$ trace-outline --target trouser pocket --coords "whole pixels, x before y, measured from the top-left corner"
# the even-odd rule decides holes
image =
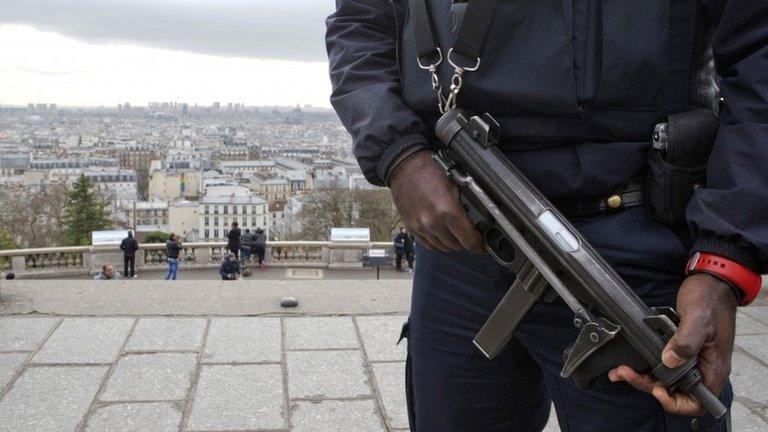
[[[650,218],[664,224],[673,225],[685,223],[685,213],[687,206],[693,195],[696,188],[704,185],[706,178],[706,164],[690,168],[673,165],[664,161],[659,153],[653,151],[648,159],[649,170],[646,182],[645,200],[646,210]]]
[[[413,432],[417,432],[415,417],[414,396],[414,391],[412,375],[412,359],[410,345],[407,340],[407,352],[405,370],[405,385],[406,403],[408,415],[410,431]],[[399,339],[398,344],[404,340],[409,338],[409,320],[406,320],[403,325]]]

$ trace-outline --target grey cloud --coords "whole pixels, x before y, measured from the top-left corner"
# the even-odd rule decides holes
[[[325,59],[324,42],[324,18],[333,11],[333,0],[87,0],[1,0],[0,24],[24,24],[59,33],[85,41],[99,43],[128,43],[214,55],[308,61],[321,61]]]

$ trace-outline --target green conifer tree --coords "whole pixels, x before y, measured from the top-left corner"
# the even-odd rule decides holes
[[[91,181],[82,174],[68,193],[69,201],[66,210],[64,237],[65,243],[70,246],[80,246],[89,245],[93,231],[108,229],[113,225],[106,210],[107,204],[93,189]]]

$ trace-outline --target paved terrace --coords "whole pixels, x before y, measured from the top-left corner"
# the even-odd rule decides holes
[[[93,281],[25,281],[1,282],[0,302],[0,432],[50,432],[293,431],[341,432],[404,431],[408,428],[403,389],[405,345],[394,345],[408,309],[409,282],[401,280],[252,280],[230,283],[188,280],[180,283],[139,280],[104,283]],[[768,431],[768,306],[755,306],[740,311],[733,377],[737,395],[733,430],[741,432]],[[302,306],[287,313],[278,307],[279,299],[286,294],[298,297]],[[554,417],[546,431],[559,431]]]

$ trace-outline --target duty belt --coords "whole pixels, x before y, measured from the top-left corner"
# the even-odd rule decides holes
[[[591,217],[615,212],[644,205],[644,180],[638,179],[629,182],[613,192],[603,196],[568,200],[554,200],[553,203],[561,213],[570,218]]]

